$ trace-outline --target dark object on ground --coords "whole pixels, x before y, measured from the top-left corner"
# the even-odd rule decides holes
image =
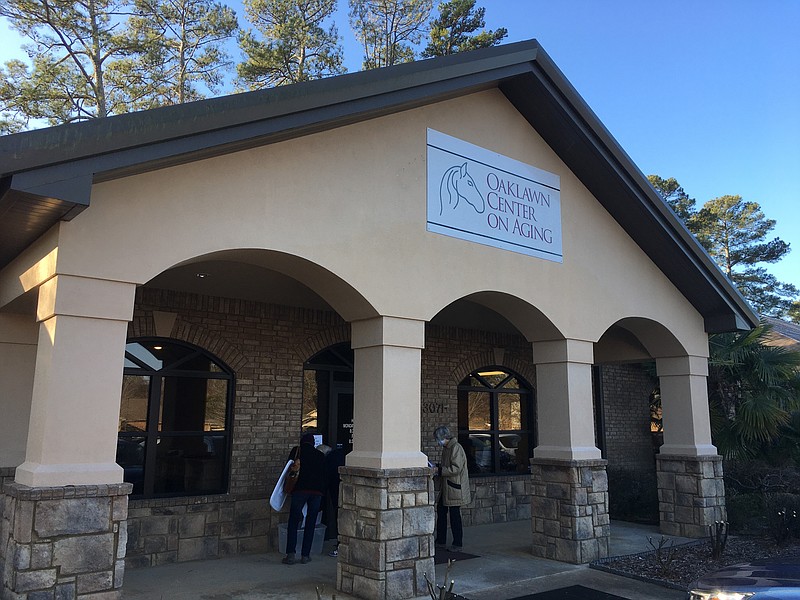
[[[466,560],[479,557],[476,555],[463,552],[454,552],[447,549],[437,548],[435,555],[435,564],[446,564],[449,560],[460,561]]]
[[[800,599],[800,558],[788,559],[775,557],[741,564],[731,565],[710,574],[704,576],[689,587],[689,600],[705,600],[719,592],[730,594],[740,594],[750,600],[761,600]]]
[[[515,600],[626,600],[622,597],[599,591],[579,585],[572,586],[524,596],[512,599]]]

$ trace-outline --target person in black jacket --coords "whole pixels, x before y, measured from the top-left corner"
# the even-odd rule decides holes
[[[305,564],[311,561],[310,554],[314,536],[316,521],[325,491],[324,455],[314,447],[314,435],[306,432],[301,438],[299,448],[300,470],[297,482],[292,492],[289,519],[287,529],[287,540],[286,555],[282,562],[289,565],[295,563],[298,527],[302,518],[303,506],[307,507],[303,541],[301,552],[301,563]],[[288,459],[294,459],[297,450],[293,450]]]

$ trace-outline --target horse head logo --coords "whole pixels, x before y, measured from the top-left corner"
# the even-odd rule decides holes
[[[467,171],[467,164],[466,162],[461,165],[450,167],[444,174],[440,184],[440,215],[442,214],[444,205],[446,200],[449,208],[455,210],[462,199],[472,206],[478,214],[482,214],[485,210],[485,202],[472,177]]]

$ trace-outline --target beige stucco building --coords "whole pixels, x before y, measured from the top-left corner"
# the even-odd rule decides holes
[[[130,566],[269,549],[286,514],[270,512],[264,500],[303,427],[351,450],[341,471],[339,589],[366,598],[402,598],[421,594],[433,561],[433,483],[426,463],[436,456],[430,432],[441,423],[450,424],[470,451],[476,496],[470,519],[530,519],[532,553],[581,564],[607,554],[609,530],[606,463],[598,447],[595,366],[655,361],[663,401],[664,443],[656,458],[662,531],[697,536],[724,514],[720,459],[711,441],[706,388],[707,334],[755,326],[757,318],[537,44],[527,42],[373,71],[0,138],[0,473],[3,477],[0,558],[3,593],[17,599],[39,590],[65,590],[80,598],[121,589],[126,555]],[[481,192],[480,207],[456,186],[448,208],[430,140],[454,140],[444,151]],[[476,230],[451,236],[436,228],[437,210],[484,226],[527,219],[528,225],[499,241]],[[552,192],[549,217],[557,235],[531,233],[544,214],[541,189]],[[528,193],[518,183],[541,174]]]

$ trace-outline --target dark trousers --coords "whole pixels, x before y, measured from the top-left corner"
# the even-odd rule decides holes
[[[314,535],[317,516],[320,509],[323,496],[316,494],[311,494],[300,492],[293,492],[291,496],[291,503],[289,519],[287,527],[287,541],[286,554],[296,554],[297,537],[298,527],[302,519],[302,510],[304,505],[307,505],[307,510],[301,556],[309,556],[311,551]]]
[[[447,541],[447,519],[449,513],[450,524],[453,536],[453,546],[459,547],[463,546],[463,530],[460,506],[444,506],[442,497],[440,497],[437,506],[437,522],[435,543],[438,545],[446,545]]]

